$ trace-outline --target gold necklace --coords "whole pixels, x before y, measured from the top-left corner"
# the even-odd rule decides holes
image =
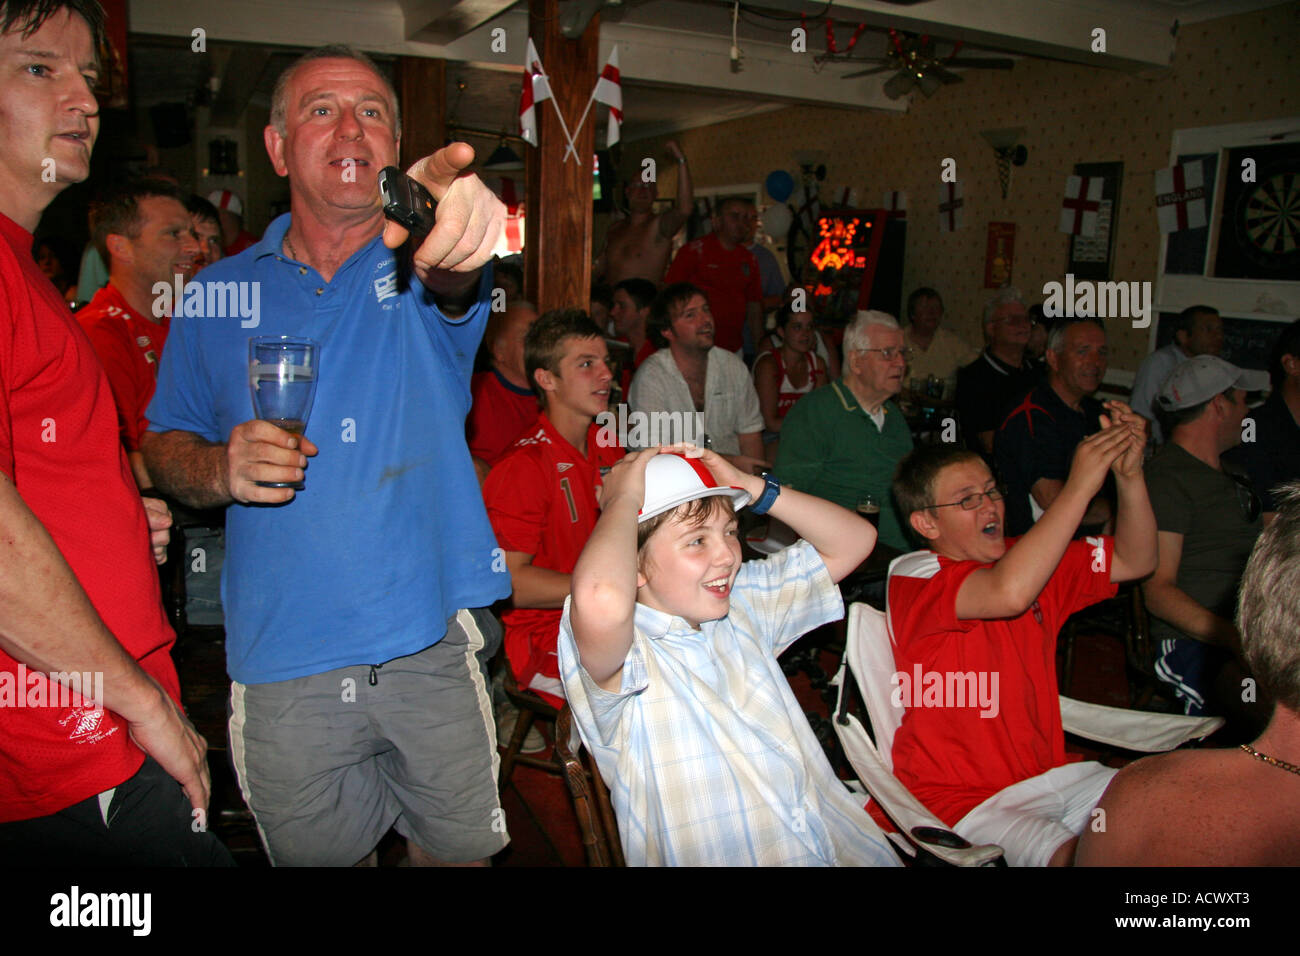
[[[287,249],[293,259],[301,261],[299,256],[289,236],[288,232],[286,232],[284,241]]]
[[[1300,766],[1295,765],[1258,751],[1248,744],[1242,743],[1239,748],[1266,763],[1300,776]]]

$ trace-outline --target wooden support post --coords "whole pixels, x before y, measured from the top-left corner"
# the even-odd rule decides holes
[[[395,65],[395,85],[399,98],[401,117],[400,166],[404,169],[443,146],[446,137],[445,60],[400,56]]]
[[[525,286],[528,297],[541,312],[560,307],[588,308],[592,265],[593,174],[596,110],[594,106],[575,142],[579,162],[564,159],[567,143],[552,102],[537,104],[539,148],[526,146],[527,178],[525,234]],[[529,0],[530,32],[550,81],[551,90],[571,132],[582,113],[597,78],[599,16],[594,16],[579,40],[567,40],[559,30],[560,9],[557,0]]]

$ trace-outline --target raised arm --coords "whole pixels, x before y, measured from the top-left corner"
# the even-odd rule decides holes
[[[677,165],[677,189],[676,204],[673,209],[662,214],[659,219],[659,228],[661,236],[666,239],[670,239],[686,224],[693,210],[693,188],[687,160],[677,141],[670,140],[664,146]]]
[[[206,809],[211,787],[205,758],[206,744],[157,681],[147,674],[107,629],[53,540],[6,475],[0,473],[0,600],[0,649],[36,671],[66,673],[103,673],[104,706],[128,722],[133,740],[181,784],[194,807]]]
[[[1116,481],[1116,516],[1114,556],[1112,562],[1110,580],[1115,583],[1146,577],[1156,569],[1158,556],[1157,527],[1143,473],[1143,455],[1149,433],[1148,421],[1122,402],[1107,402],[1110,420],[1130,427],[1132,439],[1125,452],[1113,462],[1112,467]]]
[[[227,505],[234,501],[243,503],[276,504],[290,501],[296,492],[291,488],[270,488],[257,485],[256,481],[291,482],[303,480],[307,457],[317,454],[317,447],[306,437],[300,438],[265,421],[253,420],[235,426],[226,444],[216,444],[187,431],[147,432],[142,441],[142,451],[148,471],[156,487],[193,508],[202,509]]]
[[[406,174],[425,185],[437,202],[436,225],[414,253],[413,262],[417,277],[435,296],[444,313],[458,314],[466,311],[474,303],[481,270],[491,257],[505,221],[505,206],[477,176],[463,171],[474,162],[474,149],[464,143],[452,143],[416,162]],[[382,237],[385,245],[394,249],[406,240],[408,230],[389,220]]]
[[[959,619],[994,619],[1020,616],[1031,606],[1056,569],[1092,499],[1100,488],[1110,467],[1136,440],[1132,428],[1126,423],[1108,424],[1103,430],[1085,439],[1076,450],[1068,479],[1048,510],[992,567],[979,569],[968,576],[957,595],[956,612]]]
[[[614,466],[604,480],[601,503],[602,513],[574,569],[571,580],[570,622],[582,665],[596,683],[607,690],[618,690],[622,669],[633,640],[638,577],[637,562],[637,516],[644,500],[646,464],[660,451],[656,448],[628,454]]]

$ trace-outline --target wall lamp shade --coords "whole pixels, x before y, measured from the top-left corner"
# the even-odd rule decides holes
[[[525,168],[524,161],[503,139],[500,144],[494,151],[483,165],[483,169],[495,172],[521,170]]]

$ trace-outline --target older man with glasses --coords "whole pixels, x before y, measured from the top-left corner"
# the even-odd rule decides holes
[[[1242,370],[1215,356],[1203,355],[1181,362],[1165,380],[1155,399],[1169,438],[1146,468],[1146,478],[1158,529],[1158,568],[1142,587],[1152,622],[1152,636],[1159,641],[1158,676],[1172,685],[1188,714],[1219,713],[1238,717],[1244,668],[1238,663],[1240,635],[1232,622],[1240,578],[1262,525],[1260,503],[1245,480],[1225,470],[1220,456],[1241,442],[1242,422],[1247,413],[1246,393],[1263,389],[1269,380],[1264,372]]]
[[[871,496],[880,508],[879,539],[893,548],[906,550],[909,546],[889,491],[897,463],[914,447],[910,430],[893,397],[901,390],[909,353],[896,319],[880,311],[860,311],[845,330],[843,378],[800,399],[786,415],[774,474],[785,484],[852,509]]]

